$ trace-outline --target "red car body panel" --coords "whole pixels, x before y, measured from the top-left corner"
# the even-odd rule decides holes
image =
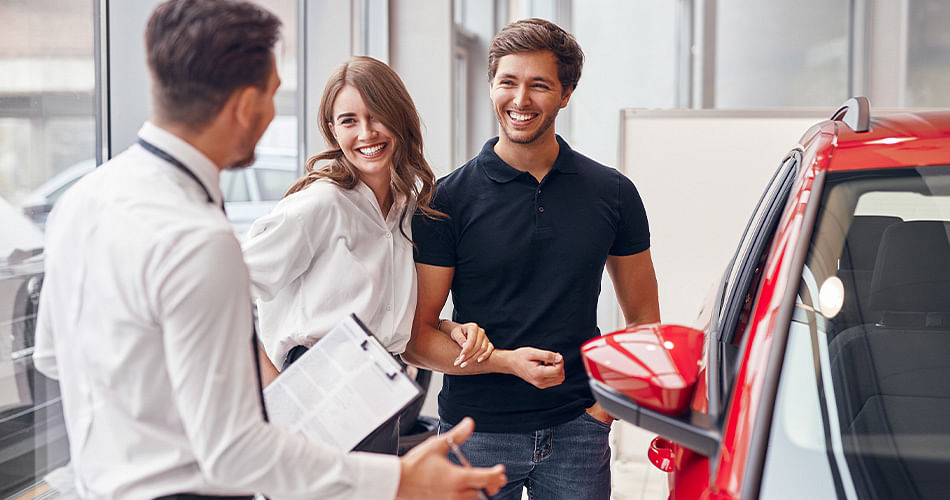
[[[934,111],[918,113],[904,113],[873,118],[871,131],[864,133],[855,133],[842,124],[838,124],[838,136],[835,160],[829,167],[829,171],[841,171],[938,165],[947,163],[947,149],[950,136],[950,113]]]

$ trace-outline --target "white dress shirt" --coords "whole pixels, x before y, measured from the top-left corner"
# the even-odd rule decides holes
[[[147,122],[138,135],[190,167],[214,200],[209,204],[204,190],[184,172],[135,145],[81,180],[58,201],[47,226],[45,283],[42,292],[34,360],[39,371],[59,379],[77,488],[81,497],[140,500],[180,492],[219,495],[238,495],[258,491],[276,498],[366,499],[394,498],[401,468],[396,457],[356,453],[349,454],[304,440],[263,422],[251,349],[251,305],[248,276],[239,245],[220,207],[219,171],[209,159],[181,139]]]
[[[304,189],[282,199],[269,214],[255,221],[243,243],[243,249],[252,284],[252,295],[258,298],[258,309],[261,327],[260,336],[269,357],[278,368],[282,367],[288,351],[298,345],[310,347],[350,313],[355,313],[392,353],[402,353],[409,339],[416,302],[416,279],[411,242],[398,230],[406,199],[398,197],[384,220],[372,189],[362,182],[352,189],[344,189],[322,178]],[[411,208],[402,221],[405,234],[411,238]]]

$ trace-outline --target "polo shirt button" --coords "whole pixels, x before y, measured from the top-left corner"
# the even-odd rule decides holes
[[[543,213],[544,211],[544,207],[539,207],[538,210],[539,212]]]

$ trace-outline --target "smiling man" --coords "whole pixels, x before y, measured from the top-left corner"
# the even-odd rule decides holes
[[[650,240],[645,210],[635,186],[622,174],[576,152],[554,131],[557,112],[567,106],[579,79],[584,56],[573,36],[544,19],[527,19],[510,24],[495,36],[488,51],[491,98],[499,125],[499,136],[488,141],[478,156],[440,181],[432,206],[448,215],[445,219],[414,218],[413,229],[419,285],[419,296],[412,338],[405,354],[408,361],[447,373],[439,400],[440,432],[445,432],[470,414],[479,421],[479,429],[461,449],[473,465],[504,463],[509,481],[495,499],[519,499],[525,486],[535,499],[605,499],[610,495],[610,454],[608,439],[612,418],[594,402],[578,351],[584,342],[600,334],[595,318],[602,274],[606,265],[628,325],[659,321],[656,279],[649,250]],[[487,361],[457,365],[459,345],[439,331],[439,314],[450,290],[453,294],[455,323],[477,322],[497,348]]]

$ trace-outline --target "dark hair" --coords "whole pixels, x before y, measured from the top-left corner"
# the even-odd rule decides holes
[[[584,59],[584,54],[574,37],[555,24],[539,18],[532,18],[517,21],[505,26],[492,40],[489,47],[488,78],[491,83],[495,75],[500,59],[506,55],[537,51],[550,51],[558,58],[558,76],[564,93],[575,89],[580,78]]]
[[[152,90],[155,112],[162,118],[200,131],[219,113],[230,96],[238,89],[252,86],[266,90],[270,74],[274,47],[279,37],[280,21],[275,15],[250,2],[231,0],[169,0],[157,6],[149,19],[145,33],[147,59],[152,78]]]
[[[410,95],[396,72],[386,64],[370,57],[356,56],[336,68],[327,81],[318,110],[321,131],[330,148],[311,157],[306,161],[306,172],[288,190],[285,196],[304,189],[318,179],[326,178],[345,189],[352,189],[359,181],[359,171],[345,156],[332,131],[334,103],[341,90],[348,85],[356,89],[372,115],[389,129],[396,138],[396,142],[390,167],[390,186],[393,192],[406,196],[408,202],[401,216],[401,221],[413,207],[430,217],[445,216],[429,206],[434,191],[435,177],[424,155],[420,118]],[[318,162],[326,160],[325,164],[318,166]]]

